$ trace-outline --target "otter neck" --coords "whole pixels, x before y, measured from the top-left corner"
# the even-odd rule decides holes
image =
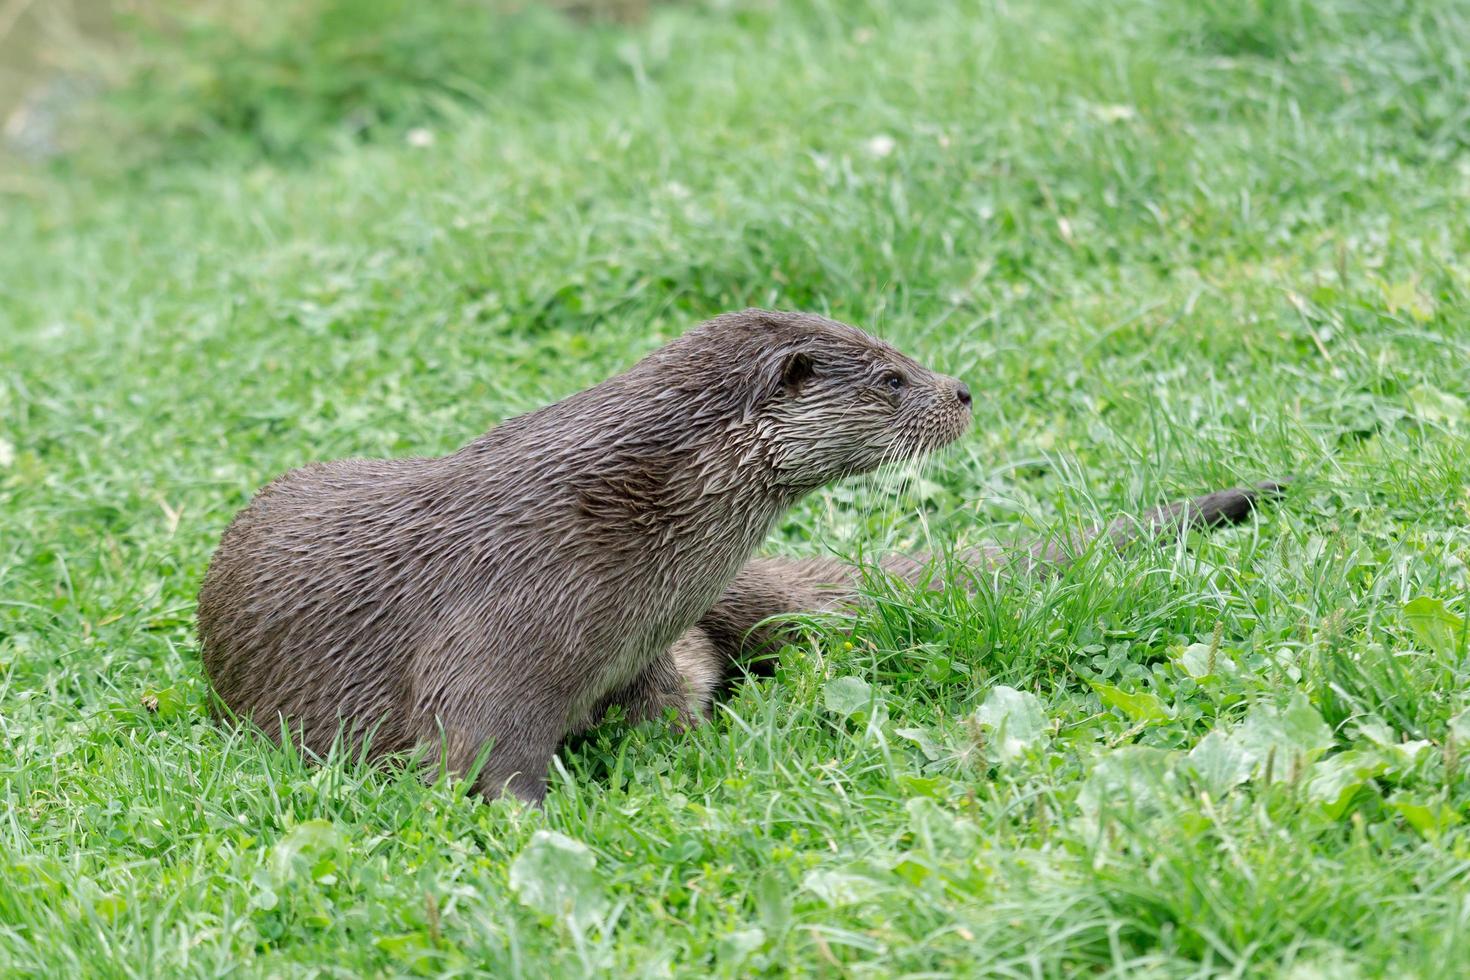
[[[806,493],[780,479],[770,432],[758,419],[735,418],[730,407],[687,397],[654,397],[630,387],[628,378],[616,378],[539,411],[503,422],[455,454],[471,465],[481,479],[536,483],[599,522],[599,533],[661,548],[753,549],[781,515]],[[508,456],[516,460],[516,471],[508,471],[502,461]]]
[[[589,511],[620,519],[632,535],[651,536],[657,541],[730,549],[753,549],[785,511],[802,495],[775,482],[769,459],[748,428],[726,427],[691,435],[662,447],[640,439],[633,444],[590,445],[584,459],[588,477],[572,481],[580,503]]]

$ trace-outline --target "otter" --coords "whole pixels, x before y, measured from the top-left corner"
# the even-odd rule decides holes
[[[636,720],[670,710],[691,724],[728,652],[700,625],[781,515],[805,495],[830,482],[931,452],[960,438],[971,422],[970,391],[853,326],[812,315],[751,309],[716,317],[645,357],[622,374],[527,415],[507,420],[447,457],[314,463],[288,473],[263,488],[228,526],[210,563],[197,600],[203,665],[223,710],[272,732],[284,727],[297,742],[319,755],[344,736],[375,757],[440,745],[449,771],[476,774],[474,788],[489,797],[507,790],[533,803],[544,797],[548,763],[563,739],[598,720],[608,704],[622,704]]]

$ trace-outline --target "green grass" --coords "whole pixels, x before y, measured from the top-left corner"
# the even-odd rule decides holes
[[[107,177],[95,145],[4,199],[0,326],[0,973],[55,975],[488,973],[494,975],[1141,975],[1444,976],[1470,972],[1470,572],[1470,11],[1463,2],[801,2],[663,8],[633,27],[517,19],[514,35],[538,61],[508,72],[495,54],[463,102],[422,95],[434,143],[414,147],[394,128],[314,136],[285,156],[213,109],[186,85],[156,91],[158,117],[112,111],[147,167]],[[852,631],[815,623],[771,680],[744,682],[707,727],[686,736],[610,723],[560,758],[543,811],[335,758],[324,766],[210,721],[192,624],[195,591],[218,533],[258,485],[313,458],[446,452],[494,423],[601,379],[705,316],[750,303],[816,310],[864,324],[977,392],[975,431],[912,481],[880,479],[823,490],[793,512],[769,546],[789,554],[939,546],[1042,533],[1237,482],[1297,473],[1290,496],[1252,523],[1165,549],[1095,556],[1051,581],[990,580],[975,594],[906,594],[881,586]],[[337,98],[260,86],[250,99]],[[312,104],[299,117],[332,130],[334,109]]]

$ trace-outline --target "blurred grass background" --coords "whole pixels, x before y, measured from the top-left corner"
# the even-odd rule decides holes
[[[9,0],[0,11],[0,117],[5,118],[9,149],[30,156],[87,156],[106,169],[238,155],[297,163],[334,145],[371,140],[484,104],[497,89],[516,85],[523,72],[532,78],[569,29],[595,35],[597,25],[639,23],[651,14],[649,0],[555,0],[543,4],[509,0],[450,0],[426,4],[403,0],[375,0],[303,3],[154,0]],[[576,79],[560,74],[556,83],[566,96],[576,92]]]

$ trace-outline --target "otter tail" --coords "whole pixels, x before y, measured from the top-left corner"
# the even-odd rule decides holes
[[[836,611],[860,601],[863,572],[859,567],[831,558],[772,558],[756,558],[744,567],[698,624],[723,660],[752,667],[753,661],[778,649],[785,634],[785,616]],[[956,553],[954,565],[979,571],[984,569],[1049,574],[1066,567],[1103,539],[1116,551],[1142,541],[1164,544],[1194,530],[1244,521],[1263,500],[1279,497],[1287,481],[1272,481],[1249,488],[1228,489],[1151,509],[1139,517],[1123,516],[1108,524],[1022,546],[989,545]],[[897,553],[884,556],[878,564],[884,571],[916,585],[939,590],[949,583],[931,554],[906,555]]]
[[[1099,538],[1106,538],[1113,548],[1120,551],[1140,540],[1162,545],[1195,530],[1239,523],[1252,514],[1262,500],[1280,497],[1288,480],[1262,482],[1251,488],[1232,488],[1151,509],[1138,518],[1123,515],[1104,527],[1091,529],[1078,536],[1066,536],[1059,540],[1052,538],[1038,542],[1029,549],[1028,565],[1066,565],[1082,554]]]

